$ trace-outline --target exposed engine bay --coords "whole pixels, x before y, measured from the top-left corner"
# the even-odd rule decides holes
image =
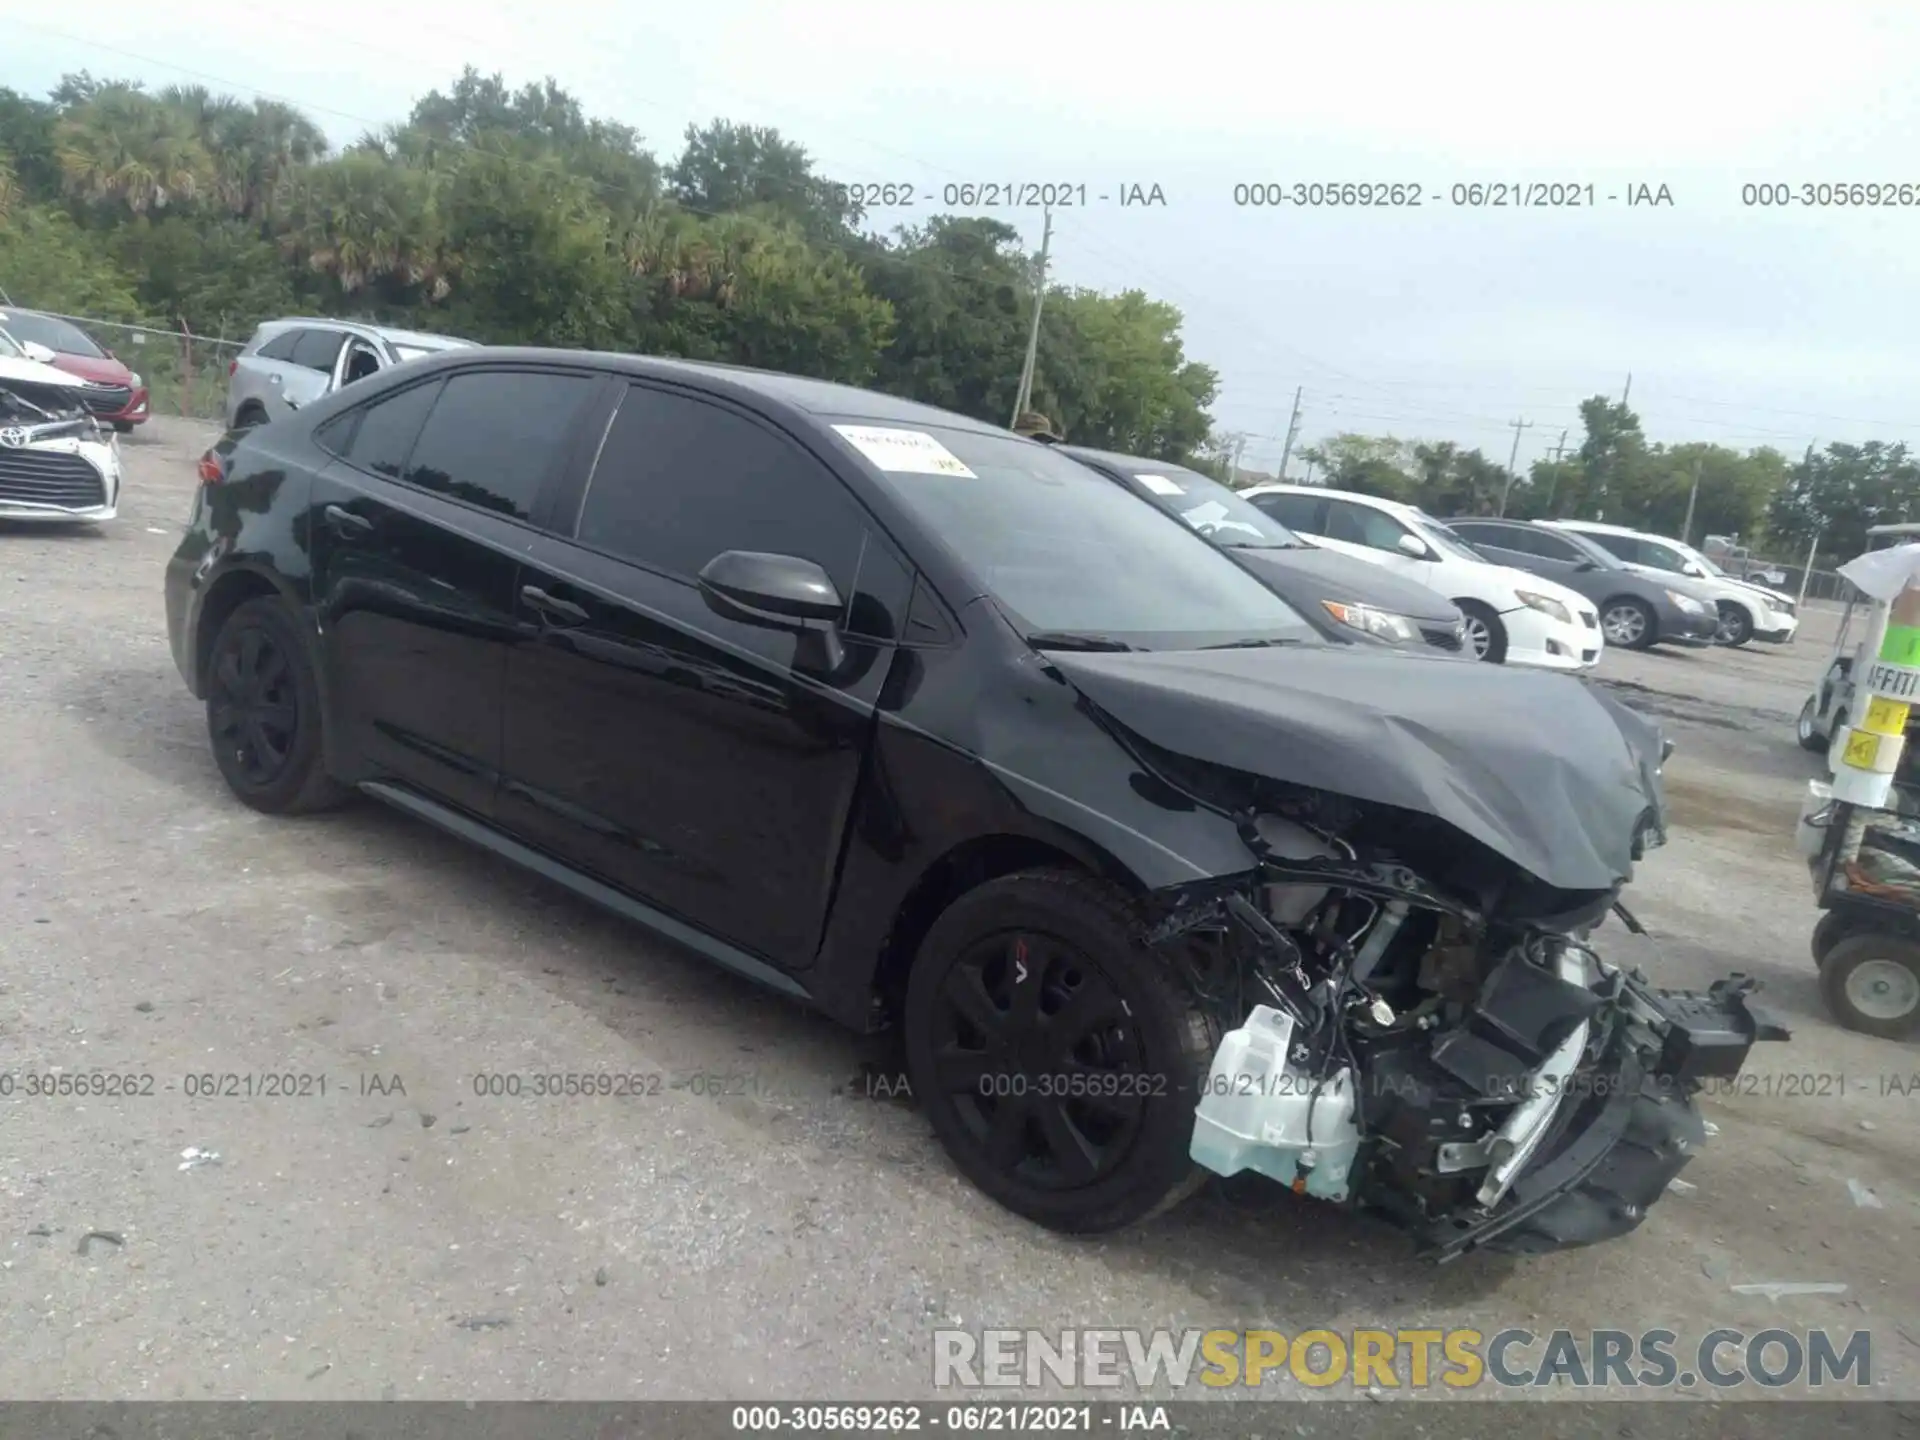
[[[91,440],[99,438],[100,430],[97,422],[81,401],[75,387],[41,383],[0,376],[0,426],[30,427],[32,440],[72,437]]]
[[[1594,1243],[1634,1229],[1706,1137],[1693,1097],[1702,1081],[1738,1074],[1754,1041],[1788,1035],[1746,1002],[1755,982],[1734,975],[1705,993],[1662,991],[1602,960],[1587,937],[1611,912],[1635,929],[1616,892],[1557,893],[1432,820],[1298,787],[1266,784],[1241,825],[1260,866],[1252,883],[1187,886],[1152,938],[1177,952],[1223,1036],[1197,1108],[1192,1157],[1217,1174],[1257,1171],[1303,1195],[1387,1213],[1439,1260],[1481,1247],[1527,1253]],[[1650,824],[1635,849],[1662,838]]]

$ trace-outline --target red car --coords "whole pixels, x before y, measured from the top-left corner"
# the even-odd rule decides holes
[[[149,412],[149,393],[141,377],[72,323],[50,314],[9,308],[0,310],[0,328],[10,335],[31,357],[92,382],[102,389],[86,392],[86,403],[97,419],[124,434],[147,419]]]

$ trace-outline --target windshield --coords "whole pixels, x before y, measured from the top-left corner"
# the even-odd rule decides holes
[[[1028,636],[1043,632],[1119,642],[1133,648],[1180,649],[1258,640],[1317,641],[1301,615],[1190,528],[1080,462],[1025,439],[944,428],[910,428],[849,421],[834,428],[879,469],[893,494],[954,552]]]
[[[1126,467],[1124,474],[1158,506],[1186,520],[1188,524],[1220,545],[1235,548],[1301,548],[1304,543],[1279,522],[1222,483],[1188,468],[1153,462],[1114,462],[1108,463]]]
[[[1422,512],[1415,512],[1415,523],[1425,537],[1440,551],[1453,557],[1482,564],[1489,563],[1485,556],[1475,551],[1459,536],[1440,521]]]
[[[27,358],[24,351],[5,330],[0,330],[0,356],[11,358]]]
[[[50,316],[30,312],[0,311],[0,325],[22,344],[37,343],[57,352],[91,358],[105,358],[105,352],[77,327]]]

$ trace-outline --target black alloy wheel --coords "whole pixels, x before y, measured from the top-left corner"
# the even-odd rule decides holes
[[[319,695],[296,622],[285,605],[276,598],[258,598],[238,606],[220,628],[208,658],[206,692],[208,733],[215,761],[233,793],[249,806],[270,813],[291,813],[319,809],[338,803],[345,793],[327,777],[321,763]]]
[[[1085,1233],[1120,1228],[1172,1206],[1205,1180],[1189,1157],[1194,1111],[1213,1040],[1204,1017],[1161,958],[1146,950],[1124,896],[1101,879],[1060,872],[1034,871],[991,881],[957,900],[929,931],[909,981],[904,1034],[912,1088],[956,1164],[975,1184],[1012,1210],[1053,1229]]]

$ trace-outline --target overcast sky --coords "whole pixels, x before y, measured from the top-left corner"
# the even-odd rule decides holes
[[[1220,426],[1250,433],[1244,464],[1272,468],[1296,386],[1304,387],[1302,444],[1345,429],[1475,444],[1504,462],[1521,418],[1521,463],[1553,447],[1582,397],[1625,387],[1653,439],[1713,439],[1742,447],[1881,438],[1920,441],[1920,194],[1908,209],[1758,209],[1741,203],[1745,183],[1920,182],[1920,6],[1536,0],[1531,3],[1148,3],[702,0],[465,0],[460,6],[363,0],[264,7],[219,0],[58,7],[0,0],[11,42],[0,56],[0,83],[41,94],[68,70],[269,95],[301,104],[337,142],[404,115],[414,97],[472,64],[519,84],[552,74],[593,112],[635,125],[666,162],[688,123],[719,117],[779,127],[839,180],[912,182],[925,193],[968,179],[1084,183],[1091,204],[1056,217],[1055,278],[1110,290],[1136,286],[1182,307],[1188,352],[1221,372]],[[1346,181],[1417,183],[1426,199],[1417,211],[1237,208],[1236,183]],[[1594,208],[1490,210],[1449,204],[1455,183],[1539,180],[1594,186]],[[1130,183],[1161,186],[1164,208],[1098,202]],[[1670,189],[1671,206],[1628,206],[1637,184]],[[872,219],[889,226],[938,211],[926,203]],[[1039,243],[1038,213],[999,212]]]

